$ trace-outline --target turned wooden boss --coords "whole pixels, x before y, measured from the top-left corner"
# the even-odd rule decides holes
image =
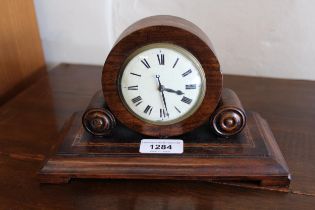
[[[119,38],[110,52],[104,65],[102,77],[102,85],[104,97],[108,107],[113,114],[118,120],[129,128],[145,135],[164,137],[178,135],[185,133],[194,129],[207,121],[215,110],[219,101],[222,88],[222,76],[220,70],[220,66],[212,48],[210,41],[204,32],[201,31],[197,26],[186,20],[177,17],[169,16],[153,16],[141,20],[135,23],[126,29]],[[123,101],[119,89],[119,78],[124,68],[126,61],[131,54],[143,47],[155,43],[165,44],[166,43],[178,46],[190,52],[200,63],[204,72],[205,78],[205,92],[203,100],[197,110],[189,117],[171,124],[165,125],[159,125],[147,122],[132,114]]]

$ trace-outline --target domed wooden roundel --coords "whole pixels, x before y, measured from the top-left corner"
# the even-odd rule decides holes
[[[141,20],[128,27],[121,35],[109,54],[104,65],[102,77],[102,84],[105,100],[110,110],[119,121],[134,131],[150,136],[165,137],[180,135],[190,131],[205,123],[214,111],[219,101],[222,88],[222,77],[219,64],[208,38],[199,28],[190,22],[180,18],[171,16],[153,16]]]

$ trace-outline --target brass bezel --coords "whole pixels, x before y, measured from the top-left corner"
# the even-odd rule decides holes
[[[141,120],[147,123],[155,125],[171,125],[177,123],[186,119],[192,116],[198,109],[202,103],[206,92],[206,80],[204,70],[202,66],[196,57],[191,53],[187,50],[182,47],[179,46],[171,43],[152,43],[154,44],[149,44],[141,47],[136,50],[129,55],[123,64],[119,72],[118,80],[117,81],[117,85],[119,96],[121,100],[126,108],[132,115]],[[201,90],[198,101],[191,110],[182,116],[176,119],[168,121],[152,121],[144,118],[140,116],[131,109],[126,102],[123,96],[121,86],[121,81],[122,75],[126,67],[133,58],[139,54],[145,51],[154,48],[167,48],[181,53],[193,62],[193,63],[196,67],[201,77]]]

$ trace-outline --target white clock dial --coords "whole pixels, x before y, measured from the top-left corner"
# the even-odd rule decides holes
[[[165,125],[176,123],[192,115],[199,107],[204,97],[206,80],[201,65],[193,55],[186,50],[173,44],[160,43],[148,45],[139,49],[128,58],[121,73],[119,82],[121,97],[125,105],[132,114],[141,119],[152,124]]]

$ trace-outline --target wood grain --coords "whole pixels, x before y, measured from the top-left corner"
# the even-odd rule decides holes
[[[32,0],[2,0],[0,3],[0,105],[6,101],[33,81],[41,74],[43,73],[45,64],[39,33],[36,20],[33,2]]]
[[[170,16],[154,16],[140,20],[132,25],[124,31],[109,54],[104,65],[102,77],[102,84],[105,100],[109,108],[117,119],[131,129],[136,131],[145,135],[163,137],[179,135],[188,132],[201,125],[208,120],[215,109],[219,101],[222,88],[222,76],[220,70],[220,66],[218,61],[211,46],[210,41],[205,34],[196,26],[190,22],[181,18]],[[131,114],[124,105],[119,93],[118,86],[118,79],[123,66],[126,60],[130,54],[141,47],[153,43],[170,43],[181,47],[187,50],[195,56],[201,64],[204,70],[206,81],[206,92],[202,103],[193,115],[179,122],[169,125],[155,125],[143,121]]]
[[[109,135],[111,131],[116,125],[116,120],[114,116],[112,114],[107,108],[106,103],[105,103],[102,90],[98,90],[92,98],[82,117],[82,123],[86,131],[92,135],[99,136],[105,136]]]
[[[74,114],[65,126],[59,137],[61,144],[56,154],[49,158],[39,173],[39,179],[41,183],[67,183],[74,178],[115,179],[152,179],[194,180],[237,181],[262,186],[282,187],[288,187],[290,180],[290,175],[286,164],[268,125],[258,113],[248,113],[249,119],[244,132],[237,136],[228,139],[217,137],[210,132],[209,124],[205,123],[202,127],[196,129],[188,135],[184,134],[175,138],[184,140],[184,152],[180,154],[139,154],[140,141],[147,136],[138,135],[133,131],[120,125],[113,129],[110,136],[99,138],[89,134],[84,128],[81,121],[82,112]],[[99,100],[93,96],[92,100]]]
[[[313,124],[315,113],[315,82],[292,80],[287,80],[225,75],[225,86],[234,89],[243,103],[244,108],[257,111],[267,120],[292,173],[292,178],[289,193],[283,193],[243,188],[236,186],[223,185],[193,181],[105,180],[107,181],[74,180],[68,185],[40,185],[36,177],[36,172],[40,169],[43,159],[49,155],[51,147],[57,144],[56,136],[65,122],[74,112],[79,110],[84,111],[95,91],[101,88],[100,78],[102,67],[98,66],[76,65],[61,65],[54,69],[16,97],[1,107],[0,116],[0,209],[169,209],[278,209],[282,210],[293,209],[314,209],[315,201],[315,152],[315,133]]]
[[[220,102],[214,113],[212,114],[210,122],[213,132],[220,136],[228,137],[236,135],[242,131],[246,124],[246,114],[244,109],[236,93],[231,89],[227,88],[223,88],[221,96]]]

